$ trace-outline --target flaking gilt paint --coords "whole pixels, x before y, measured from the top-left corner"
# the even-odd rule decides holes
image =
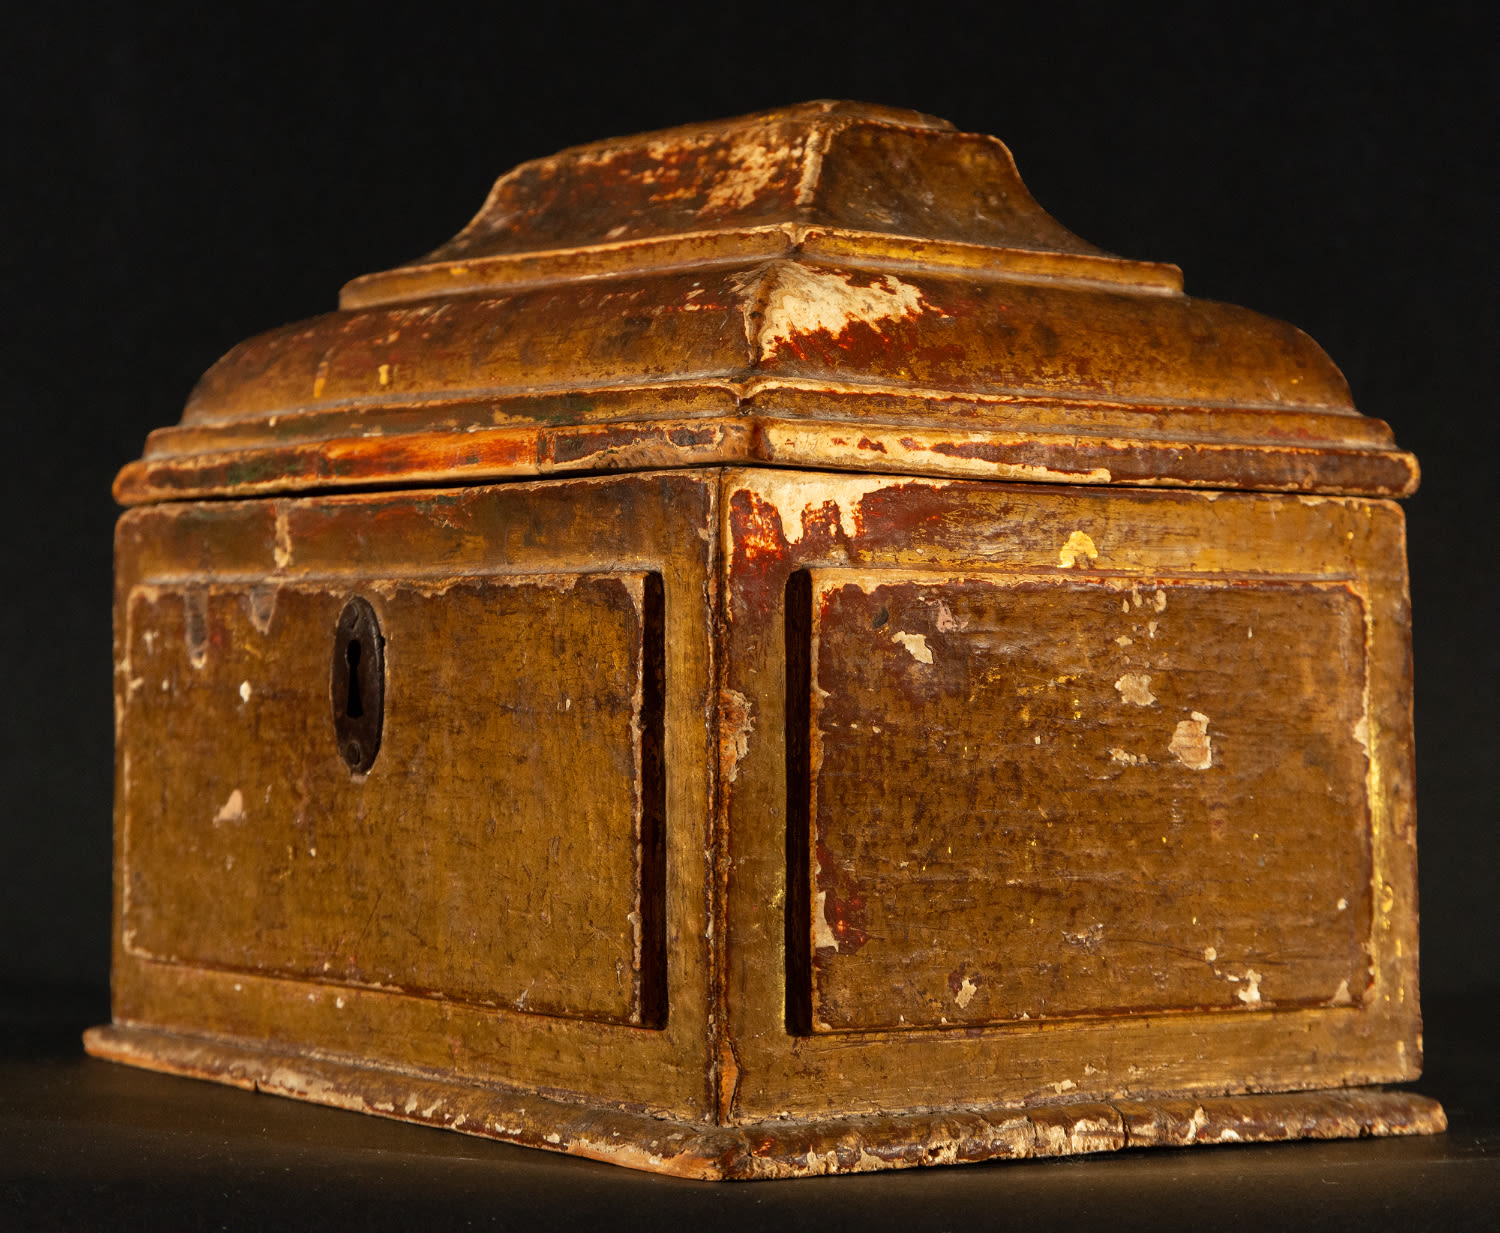
[[[147,1067],[682,1176],[755,1179],[1165,1145],[1438,1131],[1444,1114],[1430,1099],[1370,1086],[1415,1079],[1420,1063],[1408,597],[1401,509],[1418,473],[1384,424],[1358,415],[1337,368],[1291,326],[1183,295],[1176,267],[1119,259],[1074,238],[1033,203],[1001,143],[910,112],[819,103],[566,151],[502,176],[474,221],[430,257],[349,283],[341,311],[248,340],[222,359],[116,483],[117,804],[113,1024],[87,1034],[91,1053]]]

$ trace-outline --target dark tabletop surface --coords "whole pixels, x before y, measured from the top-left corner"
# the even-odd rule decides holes
[[[1443,1101],[1451,1121],[1448,1134],[1427,1138],[1136,1151],[1101,1157],[989,1164],[840,1178],[742,1184],[680,1181],[184,1079],[159,1076],[83,1057],[80,1029],[108,1017],[101,994],[13,989],[0,994],[0,1229],[624,1228],[701,1229],[922,1229],[1049,1228],[1154,1229],[1500,1229],[1500,993],[1426,999],[1427,1073],[1416,1088]]]

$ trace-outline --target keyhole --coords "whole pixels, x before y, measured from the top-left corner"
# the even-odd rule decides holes
[[[364,774],[373,766],[381,744],[385,691],[384,642],[373,606],[360,596],[345,604],[335,631],[330,688],[336,746],[340,756],[352,772]]]
[[[348,691],[345,712],[350,719],[360,719],[364,715],[360,692],[359,668],[361,653],[361,643],[356,639],[352,639],[346,647],[346,657],[348,669]]]

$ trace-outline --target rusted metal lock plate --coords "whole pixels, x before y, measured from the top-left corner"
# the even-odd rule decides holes
[[[384,719],[384,641],[375,609],[364,597],[355,597],[346,604],[338,620],[333,648],[330,688],[336,742],[346,764],[354,773],[367,773],[378,755]]]

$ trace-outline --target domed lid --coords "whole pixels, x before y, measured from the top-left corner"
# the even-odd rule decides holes
[[[1072,235],[1035,204],[1002,143],[920,114],[851,103],[823,102],[579,147],[519,166],[498,181],[475,219],[428,257],[347,284],[339,311],[254,337],[230,351],[197,384],[179,426],[157,431],[115,483],[123,503],[376,485],[480,482],[513,477],[734,463],[1033,481],[1408,495],[1418,483],[1414,457],[1396,448],[1387,425],[1357,414],[1340,371],[1306,334],[1248,310],[1184,296],[1177,267],[1115,258]]]

